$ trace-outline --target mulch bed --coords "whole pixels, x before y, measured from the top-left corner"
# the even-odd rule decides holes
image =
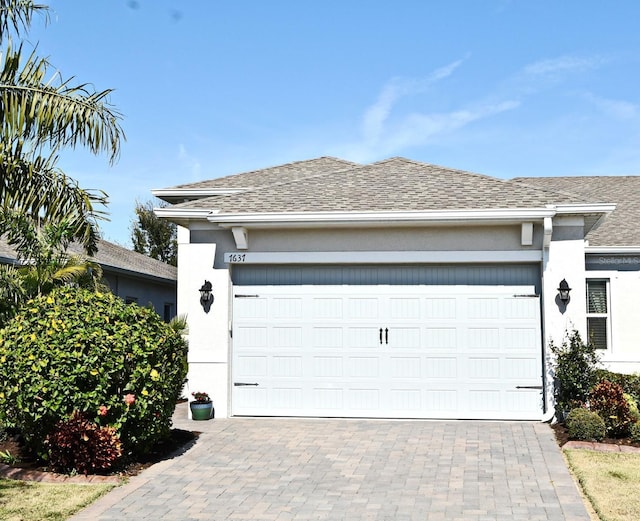
[[[79,481],[102,482],[116,481],[139,474],[143,470],[158,462],[168,459],[187,450],[195,441],[200,433],[178,429],[172,429],[168,439],[160,443],[149,453],[116,469],[110,473],[95,477],[76,476],[70,481]],[[5,439],[0,439],[0,451],[10,453],[18,461],[7,465],[0,464],[0,477],[4,477],[34,481],[69,481],[69,477],[51,472],[27,451],[22,442],[19,435],[10,433]],[[110,477],[115,479],[100,479],[104,477]]]
[[[569,438],[567,429],[564,423],[556,423],[551,426],[555,434],[556,439],[560,447],[562,447],[571,440]],[[629,438],[605,438],[599,443],[605,444],[640,448],[640,443],[635,443]]]

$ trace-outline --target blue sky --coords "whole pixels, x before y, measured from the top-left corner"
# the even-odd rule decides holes
[[[640,1],[621,0],[608,4],[593,0],[189,0],[49,0],[52,14],[48,27],[37,18],[28,37],[64,76],[93,84],[97,90],[115,88],[110,100],[122,113],[126,138],[118,164],[110,167],[106,156],[94,157],[80,149],[63,153],[59,166],[86,188],[99,188],[109,193],[111,221],[102,225],[104,238],[130,247],[129,230],[135,201],[152,199],[151,190],[324,155],[365,162],[398,156],[503,178],[545,175],[640,175]]]

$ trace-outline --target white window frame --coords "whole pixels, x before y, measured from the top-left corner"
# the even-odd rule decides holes
[[[586,300],[587,335],[587,341],[590,341],[589,337],[589,318],[604,318],[606,322],[606,347],[597,349],[604,351],[611,351],[611,344],[611,286],[609,277],[588,277],[585,284]],[[589,282],[605,282],[606,302],[606,313],[589,313]]]

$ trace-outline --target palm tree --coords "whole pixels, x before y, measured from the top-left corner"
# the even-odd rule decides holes
[[[29,299],[49,293],[54,287],[67,284],[72,284],[96,290],[107,289],[101,282],[102,276],[102,267],[85,256],[67,254],[67,248],[73,237],[74,227],[64,220],[53,223],[41,224],[29,216],[15,212],[0,213],[1,232],[7,237],[9,243],[18,246],[16,265],[0,265],[0,326],[14,315],[15,311]]]
[[[39,222],[66,220],[72,231],[73,238],[82,243],[89,254],[95,252],[98,235],[97,222],[105,214],[94,207],[107,201],[105,193],[85,190],[56,167],[57,153],[61,148],[83,146],[95,154],[107,152],[111,163],[117,159],[124,134],[120,125],[121,116],[108,102],[109,90],[96,92],[86,84],[72,84],[70,79],[64,80],[54,71],[48,61],[37,56],[34,51],[25,60],[22,45],[14,47],[11,40],[12,33],[18,36],[28,30],[35,13],[48,14],[48,8],[31,0],[0,0],[0,42],[4,42],[0,59],[0,207],[6,216],[14,212],[30,215]]]

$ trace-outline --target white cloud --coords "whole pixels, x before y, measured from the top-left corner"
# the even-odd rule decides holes
[[[448,77],[461,65],[464,60],[458,60],[436,70],[426,78],[420,80],[403,78],[393,78],[384,86],[375,103],[365,111],[362,128],[365,141],[372,145],[379,140],[384,129],[384,125],[388,118],[396,102],[403,97],[419,94],[425,91],[435,83]]]
[[[440,113],[414,111],[402,114],[397,106],[399,101],[426,92],[440,81],[449,77],[460,67],[465,59],[461,59],[435,70],[428,77],[421,79],[394,78],[384,85],[375,103],[365,110],[362,123],[362,140],[338,149],[338,155],[342,155],[356,161],[366,162],[384,155],[395,155],[407,148],[431,143],[474,122],[519,107],[519,101],[509,99],[472,104],[460,109]]]
[[[635,119],[638,115],[639,109],[638,105],[627,101],[610,99],[596,96],[590,93],[586,93],[583,97],[606,115],[618,119]]]
[[[201,164],[199,160],[188,152],[184,144],[179,144],[178,151],[178,160],[190,174],[191,181],[196,181],[201,179],[202,171]]]
[[[524,74],[530,76],[554,76],[560,73],[580,72],[599,67],[605,60],[600,56],[584,57],[570,56],[568,55],[539,61],[526,66],[523,70]]]
[[[390,131],[382,149],[386,148],[390,152],[413,146],[425,145],[464,127],[476,121],[484,119],[503,112],[515,109],[520,105],[518,101],[506,101],[498,103],[479,106],[474,108],[458,110],[446,113],[425,114],[415,113],[408,115],[394,130]]]

